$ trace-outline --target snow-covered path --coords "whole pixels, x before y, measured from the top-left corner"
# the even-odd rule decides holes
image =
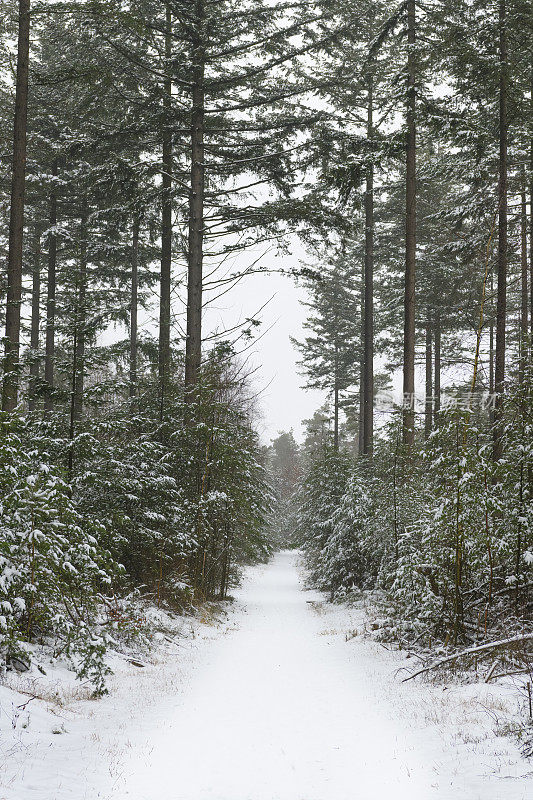
[[[512,739],[494,736],[494,717],[503,707],[496,687],[425,686],[415,683],[401,684],[396,674],[406,654],[392,652],[351,633],[363,623],[363,610],[328,604],[320,594],[303,590],[298,575],[296,553],[282,552],[267,565],[250,569],[227,620],[217,625],[197,625],[197,636],[180,639],[178,648],[143,670],[122,665],[112,683],[110,696],[95,703],[86,700],[60,706],[33,701],[15,723],[14,708],[28,698],[0,688],[0,800],[531,800],[533,795],[532,767],[522,760]]]
[[[130,762],[125,764],[126,785],[112,795],[117,800],[330,800],[427,800],[448,798],[474,800],[479,794],[465,781],[451,780],[449,775],[440,781],[428,753],[420,752],[410,734],[408,719],[393,721],[385,708],[384,690],[371,684],[380,677],[367,669],[373,665],[352,659],[344,638],[324,629],[325,620],[312,606],[321,596],[302,591],[296,567],[296,553],[282,552],[238,593],[244,608],[237,616],[237,630],[217,643],[197,673],[185,698],[169,709],[168,720],[141,759],[134,743]],[[507,795],[494,793],[493,800]]]

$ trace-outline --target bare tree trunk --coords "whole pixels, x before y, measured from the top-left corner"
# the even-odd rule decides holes
[[[334,393],[334,451],[337,452],[339,451],[339,390],[337,382],[337,378],[335,382]]]
[[[494,277],[491,269],[490,282],[491,308],[491,319],[489,329],[489,392],[491,399],[494,394]],[[491,413],[491,420],[492,418],[492,411]]]
[[[79,276],[76,316],[77,344],[75,362],[73,366],[74,406],[74,419],[79,421],[83,412],[83,408],[85,377],[85,353],[87,310],[86,306],[87,300],[87,273],[88,219],[87,198],[83,198],[80,225],[80,253]]]
[[[172,134],[170,118],[171,114],[172,92],[171,67],[172,51],[172,23],[170,3],[166,2],[165,40],[165,77],[163,89],[163,123],[162,146],[162,200],[161,245],[160,294],[159,357],[160,407],[163,416],[165,399],[170,373],[170,330],[171,308],[171,270],[172,248],[172,200],[171,196],[172,180]]]
[[[494,325],[491,324],[489,330],[489,393],[492,397],[494,394]]]
[[[533,362],[533,137],[532,135],[530,146],[530,163],[529,167],[530,175],[529,199],[530,209],[530,219],[529,242],[530,247],[529,260],[530,299],[530,354],[532,364]],[[533,68],[532,70],[530,92],[530,111],[531,129],[533,129]]]
[[[366,188],[364,201],[365,211],[365,258],[364,281],[364,340],[363,344],[364,356],[363,385],[363,440],[362,453],[371,457],[373,450],[373,411],[374,377],[373,367],[374,349],[373,289],[374,249],[374,169],[372,161],[367,164],[366,175]],[[368,77],[367,110],[367,141],[372,149],[373,129],[373,77],[371,72]]]
[[[416,33],[415,0],[408,0],[407,8],[408,16],[408,56],[407,71],[408,75],[407,104],[406,180],[406,220],[405,265],[404,328],[403,381],[404,408],[403,417],[403,443],[411,448],[415,442],[414,427],[415,356],[415,288],[416,266],[416,83],[415,48]]]
[[[70,482],[73,476],[74,454],[74,441],[76,422],[76,381],[78,365],[78,323],[76,314],[73,336],[72,372],[71,379],[70,403],[69,424],[68,470],[68,481]]]
[[[493,457],[496,462],[501,458],[503,451],[503,404],[505,385],[505,376],[507,277],[507,146],[508,131],[507,110],[507,77],[508,73],[507,58],[506,11],[506,0],[499,0],[499,52],[500,74],[499,99],[499,180],[498,195],[499,199],[498,226],[499,235],[498,244],[498,268],[496,328],[495,377],[495,395]]]
[[[359,380],[359,403],[358,426],[358,455],[363,455],[364,439],[364,386],[365,376],[364,353],[365,321],[365,265],[363,262],[361,273],[361,282],[360,301],[361,305],[360,338]]]
[[[45,356],[45,389],[44,408],[46,414],[54,410],[54,405],[53,393],[54,387],[55,343],[56,290],[57,242],[56,228],[57,224],[57,192],[56,179],[58,171],[58,161],[56,157],[52,166],[52,175],[53,181],[49,201],[49,222],[50,230],[48,236],[48,261],[47,284],[46,327]]]
[[[136,212],[133,220],[132,241],[131,266],[131,287],[130,310],[130,352],[129,375],[129,393],[130,399],[137,395],[137,385],[138,379],[137,375],[138,327],[138,263],[139,241],[139,231],[140,225],[139,216]]]
[[[193,75],[191,137],[191,179],[189,207],[188,287],[185,374],[186,395],[190,396],[190,392],[197,384],[201,364],[202,334],[202,294],[203,270],[204,208],[205,178],[204,153],[204,127],[205,123],[204,90],[205,57],[203,49],[201,26],[204,15],[204,0],[196,0],[195,11],[197,29],[193,50]]]
[[[441,328],[440,311],[435,309],[434,324],[434,414],[435,422],[438,423],[438,416],[441,406]]]
[[[358,446],[357,451],[359,456],[363,455],[364,429],[364,369],[362,357],[361,356],[360,365],[360,375],[359,398],[358,430]]]
[[[527,218],[526,195],[526,178],[525,167],[523,167],[521,178],[521,302],[520,325],[520,353],[519,376],[520,384],[523,384],[525,377],[525,372],[528,359],[528,335],[529,331],[528,322],[528,267],[527,244]]]
[[[432,324],[429,310],[428,309],[426,324],[425,357],[425,405],[424,428],[424,435],[426,440],[429,436],[433,427],[433,381],[432,368],[433,364],[432,343]]]
[[[225,532],[223,540],[223,547],[222,570],[220,585],[220,599],[225,599],[227,595],[229,578],[231,552],[231,537],[229,533]]]
[[[339,391],[341,383],[341,371],[339,361],[339,330],[338,326],[339,308],[339,272],[337,267],[334,273],[335,277],[333,285],[334,313],[332,323],[335,334],[334,347],[333,380],[334,423],[333,438],[334,451],[338,453],[339,447]],[[342,256],[344,263],[345,251],[345,244],[343,240],[342,247]]]
[[[11,412],[17,407],[20,370],[19,364],[23,242],[27,132],[30,14],[30,0],[19,0],[17,66],[16,79],[15,111],[13,137],[13,152],[7,275],[7,289],[4,370],[2,393],[2,411]]]
[[[224,536],[224,541],[222,559],[222,567],[220,583],[220,589],[219,596],[221,600],[224,600],[226,596],[226,582],[228,559],[228,554],[227,535]]]
[[[32,274],[32,299],[30,348],[31,352],[30,361],[30,376],[28,398],[28,405],[29,411],[34,411],[36,407],[36,400],[38,388],[40,368],[39,357],[40,311],[41,277],[41,230],[37,227],[35,231],[34,252],[34,260]]]

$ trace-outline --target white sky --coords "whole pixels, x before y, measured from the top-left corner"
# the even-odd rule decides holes
[[[316,390],[304,390],[302,386],[306,380],[297,371],[298,354],[290,340],[291,335],[301,340],[305,335],[303,328],[307,310],[299,301],[307,297],[302,287],[297,285],[294,278],[276,273],[260,273],[245,277],[235,288],[205,312],[205,330],[216,328],[227,329],[252,316],[266,303],[270,301],[258,316],[262,322],[261,327],[256,330],[256,339],[245,354],[251,368],[258,368],[253,377],[254,387],[259,392],[258,405],[261,416],[258,428],[266,444],[281,431],[293,429],[296,437],[301,439],[301,421],[310,417],[324,402],[325,394]],[[267,253],[260,263],[264,268],[289,270],[299,268],[306,259],[305,252],[297,240],[292,241],[290,254]],[[246,266],[253,258],[242,255],[237,261],[237,266]],[[246,348],[247,344],[241,341],[237,345]]]

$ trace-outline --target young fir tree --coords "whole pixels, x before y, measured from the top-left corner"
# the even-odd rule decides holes
[[[354,291],[360,271],[346,246],[340,246],[330,263],[321,267],[314,277],[305,279],[305,284],[312,298],[306,304],[312,311],[304,326],[313,332],[301,343],[296,343],[302,355],[301,365],[307,378],[307,387],[326,389],[333,402],[333,446],[336,451],[339,447],[339,419],[343,399],[347,399],[347,393],[357,383],[358,375],[360,337],[359,336],[360,304],[358,294]]]
[[[296,542],[295,533],[297,524],[294,512],[295,506],[294,497],[301,475],[302,466],[300,449],[294,438],[293,431],[281,434],[273,440],[267,454],[267,470],[275,501],[273,505],[270,525],[273,532],[274,541],[283,547]]]

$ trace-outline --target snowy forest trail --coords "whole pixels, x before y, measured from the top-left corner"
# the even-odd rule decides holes
[[[411,736],[409,719],[392,719],[375,655],[354,659],[342,631],[323,630],[330,620],[319,612],[324,602],[320,595],[302,590],[298,574],[296,553],[284,552],[277,554],[267,567],[257,569],[237,595],[242,609],[236,612],[236,630],[217,642],[195,676],[188,693],[169,713],[167,721],[140,762],[138,748],[133,748],[131,762],[125,765],[126,784],[112,796],[118,800],[277,800],[446,800],[498,799],[512,797],[497,779],[492,785],[474,786],[451,766],[454,757],[445,760],[444,775],[439,775],[433,759],[443,760],[437,737],[427,751]]]
[[[298,800],[532,800],[531,765],[520,758],[516,744],[509,738],[495,737],[492,713],[502,698],[493,687],[480,687],[488,692],[480,701],[479,686],[435,686],[401,683],[397,669],[405,665],[405,656],[355,634],[365,621],[363,609],[329,604],[320,593],[304,590],[298,572],[298,552],[280,552],[266,565],[249,568],[229,614],[223,619],[190,624],[194,635],[178,639],[178,649],[158,657],[144,669],[122,667],[111,680],[111,694],[96,703],[86,700],[57,707],[32,701],[18,719],[8,708],[29,700],[25,695],[0,704],[0,720],[8,739],[0,739],[0,800]]]

